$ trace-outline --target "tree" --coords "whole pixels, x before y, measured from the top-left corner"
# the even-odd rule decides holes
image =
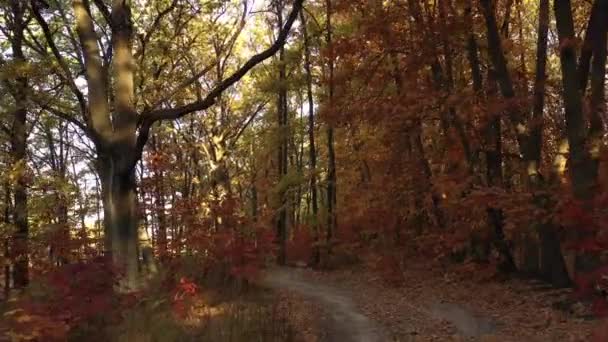
[[[313,220],[316,247],[315,245],[312,261],[314,265],[318,265],[320,261],[320,253],[318,245],[319,241],[318,212],[317,183],[316,177],[317,160],[315,140],[315,118],[314,107],[313,84],[313,79],[311,67],[311,62],[310,43],[305,14],[303,10],[300,14],[304,44],[304,68],[306,76],[306,93],[308,108],[308,132],[310,181],[310,197]]]
[[[279,50],[279,62],[278,93],[277,101],[278,129],[279,141],[277,162],[278,168],[278,177],[279,183],[283,182],[288,172],[288,156],[289,152],[288,137],[289,132],[288,109],[287,74],[285,56],[285,50],[282,45]],[[277,259],[278,264],[284,265],[286,261],[286,245],[288,224],[287,219],[288,202],[287,201],[287,192],[285,187],[279,186],[279,192],[277,222],[277,236],[279,247]],[[277,19],[279,28],[283,26],[283,16],[282,12],[283,6],[283,2],[279,0],[276,3]]]
[[[335,154],[334,143],[334,128],[329,124],[327,128],[327,145],[328,155],[327,178],[327,220],[326,241],[329,254],[331,251],[331,245],[334,232],[337,228],[337,217],[336,210],[337,202],[336,187],[337,187]],[[329,110],[333,110],[334,106],[334,57],[332,35],[333,28],[331,19],[332,17],[332,4],[331,0],[326,0],[326,42],[329,51],[328,56],[328,82],[327,99]]]
[[[14,261],[13,278],[15,286],[19,288],[27,286],[29,279],[28,239],[29,229],[28,223],[27,162],[27,141],[28,133],[27,129],[28,99],[29,85],[26,58],[24,51],[24,37],[27,25],[26,10],[27,3],[16,0],[8,1],[5,19],[7,23],[7,29],[10,34],[9,39],[12,52],[12,59],[11,63],[15,74],[15,82],[5,81],[14,102],[11,127],[9,132],[12,158],[11,171],[14,176],[12,193],[13,197],[13,215],[12,219],[15,229],[12,241],[11,256]],[[0,65],[7,63],[0,56]]]
[[[74,77],[68,67],[63,67],[63,76],[80,104],[80,110],[83,122],[71,116],[69,120],[83,129],[94,144],[97,153],[96,168],[101,181],[104,210],[104,222],[107,254],[126,272],[125,283],[126,287],[135,287],[137,283],[138,265],[138,234],[136,206],[135,168],[141,157],[153,124],[160,121],[177,119],[191,113],[203,111],[215,104],[223,92],[241,79],[248,71],[277,52],[284,43],[304,0],[295,0],[292,10],[280,31],[275,42],[268,48],[252,57],[230,76],[218,82],[204,98],[183,105],[164,108],[150,107],[138,112],[135,95],[134,27],[131,1],[113,0],[110,7],[102,1],[94,1],[95,7],[111,32],[106,52],[100,49],[100,37],[97,31],[95,13],[88,1],[74,0],[72,4],[81,52],[83,57],[87,87],[86,97],[75,84]],[[65,58],[60,53],[53,53],[59,65],[67,65]],[[46,35],[47,41],[52,50],[57,51],[53,37]],[[33,11],[40,14],[40,8],[35,0],[31,2]],[[37,14],[40,24],[44,26],[44,17]],[[157,17],[159,22],[167,12],[160,12]]]

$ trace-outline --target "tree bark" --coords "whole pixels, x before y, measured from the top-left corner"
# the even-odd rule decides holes
[[[121,169],[116,166],[117,162],[113,158],[98,156],[97,164],[102,185],[104,216],[104,224],[106,241],[105,245],[106,255],[110,256],[113,262],[124,277],[121,286],[126,290],[132,290],[138,287],[139,268],[138,235],[138,217],[136,208],[137,194],[136,196],[135,169]]]

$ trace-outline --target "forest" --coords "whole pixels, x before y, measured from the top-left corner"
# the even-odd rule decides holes
[[[0,341],[608,341],[608,115],[607,109],[608,0],[0,0]]]

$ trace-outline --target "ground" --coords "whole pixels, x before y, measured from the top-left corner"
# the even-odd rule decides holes
[[[386,339],[379,324],[368,317],[357,307],[349,294],[341,289],[313,281],[302,272],[298,270],[282,269],[274,269],[267,273],[264,279],[264,284],[275,289],[290,291],[315,301],[326,314],[320,321],[325,335],[320,339],[330,341],[359,341],[364,342],[385,341]],[[311,311],[311,318],[316,315]]]
[[[404,271],[405,282],[399,286],[388,286],[376,275],[359,267],[341,271],[321,272],[299,268],[277,268],[267,271],[262,281],[265,285],[276,289],[291,308],[295,308],[298,330],[303,331],[306,341],[518,341],[590,341],[592,334],[603,322],[576,317],[552,308],[552,304],[558,298],[565,295],[563,291],[551,291],[531,281],[515,280],[501,281],[472,279],[463,272],[440,270],[420,265]]]

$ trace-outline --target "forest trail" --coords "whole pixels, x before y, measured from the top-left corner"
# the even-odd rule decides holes
[[[315,283],[304,277],[299,269],[276,268],[267,271],[262,281],[263,285],[275,289],[291,291],[315,301],[329,316],[329,321],[324,323],[325,341],[364,342],[387,341],[380,326],[359,310],[350,296],[340,289],[320,283]]]
[[[409,280],[398,286],[385,284],[374,272],[367,272],[357,268],[321,272],[303,268],[271,268],[265,271],[259,284],[278,291],[282,298],[295,307],[299,315],[307,318],[295,320],[298,330],[313,337],[310,341],[486,341],[518,342],[523,341],[589,341],[596,325],[591,321],[581,320],[551,309],[551,304],[558,298],[553,291],[539,292],[528,282],[515,280],[504,282],[485,282],[473,281],[464,272],[440,271],[421,264],[404,269],[404,278]],[[287,292],[294,296],[281,294]]]

